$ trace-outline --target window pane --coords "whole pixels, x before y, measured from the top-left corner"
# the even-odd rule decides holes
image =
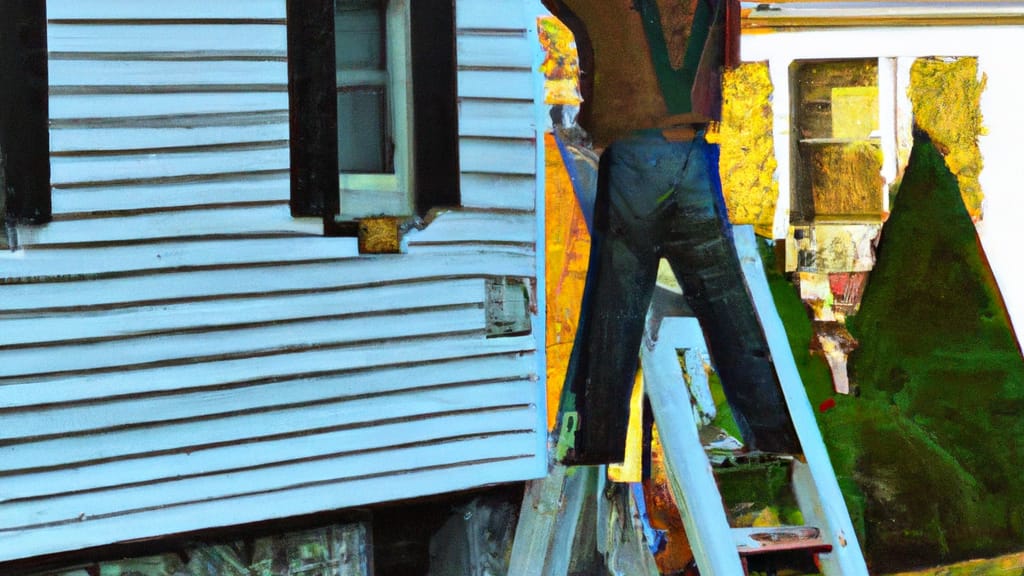
[[[795,62],[793,70],[794,104],[794,186],[791,198],[791,222],[800,223],[879,218],[882,206],[881,149],[879,138],[878,75],[877,59]]]
[[[857,219],[861,217],[879,218],[882,206],[881,195],[884,182],[881,175],[882,153],[878,141],[863,140],[858,142],[806,142],[799,145],[800,158],[806,169],[805,177],[801,184],[804,188],[804,202],[809,204],[815,220],[830,219]]]
[[[382,70],[385,66],[384,49],[384,18],[382,2],[378,0],[335,0],[335,35],[337,68],[341,70],[364,69]]]
[[[862,100],[870,100],[870,88],[875,87],[874,97],[877,101],[877,59],[829,61],[798,63],[796,71],[796,108],[799,139],[820,138],[849,138],[851,134],[835,133],[835,127],[848,125],[851,115],[858,111],[850,109],[849,105],[858,103]],[[873,114],[874,118],[861,118],[867,129],[856,131],[870,133],[872,128],[877,128],[877,102],[873,109],[861,111]]]
[[[388,173],[392,171],[389,139],[386,133],[386,109],[385,98],[386,94],[382,87],[368,87],[338,92],[337,98],[338,108],[339,168],[341,172],[354,173]]]

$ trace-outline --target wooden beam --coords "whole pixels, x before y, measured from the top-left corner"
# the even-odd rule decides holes
[[[543,573],[556,523],[561,506],[567,468],[558,464],[554,464],[545,478],[528,482],[522,505],[510,561],[508,576],[534,576]]]

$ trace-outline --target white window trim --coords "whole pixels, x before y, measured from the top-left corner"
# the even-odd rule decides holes
[[[860,54],[819,57],[808,52],[811,44],[803,40],[803,33],[791,33],[792,40],[783,45],[777,54],[766,57],[772,84],[773,128],[774,149],[777,162],[776,177],[779,187],[772,237],[779,240],[786,238],[790,230],[791,199],[797,184],[793,176],[794,163],[801,161],[790,141],[798,119],[792,108],[792,65],[825,60],[878,60],[879,132],[871,137],[880,143],[883,154],[882,176],[884,180],[881,207],[884,213],[889,206],[889,188],[896,179],[898,145],[899,138],[905,133],[909,137],[911,119],[909,98],[905,91],[909,81],[909,66],[915,58],[894,57]],[[744,62],[754,62],[768,54],[757,52],[744,55]]]
[[[413,149],[411,47],[409,0],[389,0],[386,15],[386,35],[388,79],[388,109],[391,117],[394,152],[393,164],[395,172],[388,174],[339,173],[340,213],[336,219],[340,221],[348,221],[358,218],[383,215],[392,216],[410,216],[413,212]]]
[[[880,56],[854,56],[839,58],[818,58],[804,54],[802,50],[791,57],[769,60],[769,68],[776,91],[773,106],[784,106],[785,114],[775,113],[774,138],[779,173],[786,172],[779,180],[780,187],[773,230],[775,239],[784,239],[787,247],[785,270],[792,272],[801,270],[797,242],[793,236],[794,226],[801,228],[819,228],[855,225],[880,230],[888,211],[890,187],[896,178],[899,132],[910,130],[910,102],[905,90],[909,83],[909,66],[913,58],[908,59]],[[796,191],[797,182],[793,174],[793,166],[802,160],[789,136],[795,134],[799,120],[796,111],[791,109],[791,103],[796,94],[792,89],[793,77],[792,66],[823,60],[877,60],[877,74],[879,126],[866,140],[877,142],[884,157],[880,172],[883,180],[879,196],[881,221],[816,220],[813,224],[803,223],[794,225],[791,221],[791,200]],[[898,93],[901,86],[904,91],[902,96]],[[901,75],[907,76],[905,82]]]
[[[883,181],[880,196],[880,213],[884,214],[888,212],[890,186],[897,180],[897,137],[901,129],[909,132],[910,126],[905,123],[912,120],[907,115],[909,108],[909,97],[904,93],[902,99],[897,93],[897,59],[893,57],[868,57],[836,58],[843,60],[876,60],[877,64],[876,84],[878,89],[878,130],[872,132],[868,140],[878,143],[883,156],[883,163],[880,171]],[[791,60],[790,65],[822,60],[814,57],[802,57]],[[791,196],[795,192],[796,180],[791,180],[789,184]],[[799,156],[794,152],[790,154],[791,162],[799,162]],[[796,130],[797,117],[792,117],[790,130]],[[906,110],[899,110],[904,113],[898,117],[898,111],[901,105]],[[909,68],[906,72],[909,79]],[[786,66],[787,74],[790,67]],[[835,60],[831,58],[823,60]]]

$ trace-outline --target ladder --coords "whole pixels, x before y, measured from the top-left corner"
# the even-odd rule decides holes
[[[803,459],[793,460],[792,484],[798,505],[809,527],[730,529],[712,468],[699,438],[691,394],[684,380],[679,361],[680,351],[685,361],[688,351],[703,350],[706,345],[699,324],[694,318],[668,317],[651,321],[641,351],[645,388],[659,432],[669,470],[670,481],[701,576],[729,576],[745,574],[747,556],[769,552],[800,549],[817,554],[824,575],[860,576],[868,573],[857,538],[811,407],[795,364],[785,331],[774,305],[751,226],[738,226],[734,228],[736,246],[750,294],[766,337],[787,407],[803,450]]]
[[[699,437],[696,410],[706,412],[710,397],[706,382],[692,376],[703,371],[702,358],[707,356],[703,334],[696,318],[672,315],[672,305],[656,301],[651,308],[640,353],[645,389],[659,433],[673,493],[701,576],[739,576],[746,573],[746,559],[754,555],[797,550],[815,553],[824,576],[859,576],[868,574],[864,558],[781,322],[770,293],[751,226],[735,226],[734,237],[745,279],[766,337],[783,395],[803,451],[803,459],[793,458],[791,484],[806,526],[767,528],[730,528],[710,461]],[[578,525],[583,499],[602,496],[592,486],[601,484],[606,467],[570,469],[555,462],[546,478],[528,483],[510,561],[510,576],[566,576],[577,531],[594,529]],[[617,538],[599,534],[597,549],[603,553],[617,542],[632,547],[633,562],[620,570],[610,568],[612,573],[651,576],[659,574],[649,553],[636,543],[641,529],[634,506],[618,511],[627,520]],[[687,386],[679,359],[695,368]]]

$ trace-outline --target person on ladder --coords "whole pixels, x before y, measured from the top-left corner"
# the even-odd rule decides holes
[[[610,464],[623,461],[631,390],[634,381],[647,310],[653,294],[660,258],[667,259],[704,331],[712,358],[747,449],[775,453],[800,453],[800,448],[737,257],[719,181],[717,147],[704,139],[708,123],[720,116],[722,67],[738,61],[739,5],[735,0],[602,0],[546,0],[549,9],[574,31],[581,54],[584,100],[581,122],[599,143],[611,142],[601,155],[589,266],[577,334],[566,377],[566,386],[574,396],[578,417],[573,444],[563,462],[572,465]],[[607,21],[614,25],[616,38],[602,38],[606,43],[645,40],[650,60],[623,67],[620,50],[588,51],[585,40]]]

